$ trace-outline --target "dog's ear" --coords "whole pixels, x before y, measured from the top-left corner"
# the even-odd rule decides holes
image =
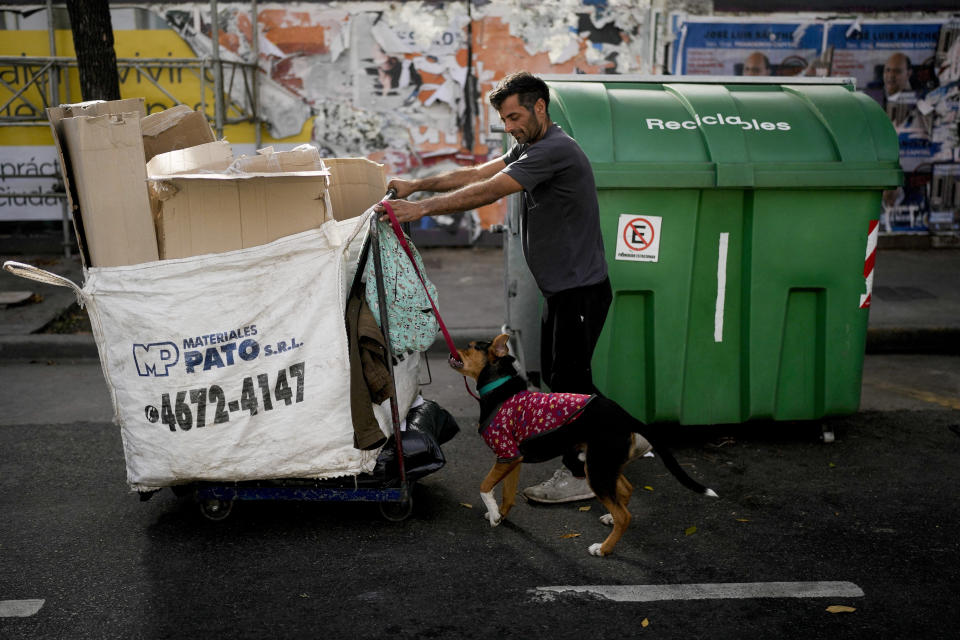
[[[494,355],[501,358],[509,354],[508,342],[509,338],[509,334],[501,334],[493,340],[490,350]]]

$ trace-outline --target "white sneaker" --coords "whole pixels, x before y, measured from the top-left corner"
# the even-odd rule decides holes
[[[652,446],[644,437],[637,433],[633,433],[632,436],[632,441],[627,461],[629,462],[649,454],[652,450]]]
[[[524,489],[523,494],[530,501],[545,503],[561,503],[588,499],[594,497],[594,493],[587,484],[586,478],[575,478],[569,469],[562,467],[555,472],[551,478],[537,485]]]

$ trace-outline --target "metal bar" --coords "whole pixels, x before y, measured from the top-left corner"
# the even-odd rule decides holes
[[[145,76],[148,81],[175,104],[180,104],[181,101],[175,97],[165,89],[154,79],[152,75],[141,69],[140,65],[134,64],[133,67],[137,72],[139,76]]]
[[[224,117],[222,65],[219,52],[219,16],[217,0],[211,0],[211,30],[212,52],[214,67],[214,74],[215,92],[214,96],[215,114],[215,125],[217,138],[223,138],[223,121]]]
[[[35,192],[4,192],[0,194],[0,198],[13,198],[17,197],[30,198],[46,198],[51,197],[61,199],[66,199],[66,193],[56,192],[41,193]]]
[[[69,258],[71,257],[71,248],[72,244],[70,236],[70,219],[68,209],[68,203],[66,198],[66,194],[62,194],[63,197],[61,201],[62,219],[62,244],[64,252],[64,257]]]
[[[72,66],[77,66],[75,58],[60,56],[0,56],[0,64],[42,64],[46,63],[65,64]]]
[[[4,110],[33,84],[38,81],[46,70],[50,68],[51,63],[46,63],[40,70],[33,74],[30,80],[23,85],[20,90],[13,94],[9,100],[4,105],[0,106],[0,111]],[[25,98],[20,98],[34,109],[38,108]],[[13,92],[13,88],[8,85],[6,87]],[[38,88],[43,94],[43,92],[38,83]],[[3,85],[7,84],[4,80]]]
[[[117,66],[126,66],[137,63],[146,63],[159,66],[197,66],[201,58],[179,58],[169,57],[155,58],[138,57],[134,58],[117,58]],[[58,56],[0,56],[0,64],[44,64],[50,62],[66,66],[77,66],[76,59],[72,57]],[[255,67],[254,63],[240,61],[222,60],[222,64],[247,67]]]
[[[52,0],[47,0],[47,15],[48,37],[49,54],[52,58],[56,56],[56,47],[55,26],[53,16],[53,9]],[[55,68],[51,77],[49,103],[47,104],[55,105],[59,105],[59,68]]]
[[[389,488],[385,489],[369,488],[309,487],[276,486],[257,487],[218,485],[197,488],[197,497],[202,500],[213,498],[226,501],[237,500],[287,500],[310,501],[352,502],[403,502],[406,498],[405,488]]]
[[[378,217],[375,213],[371,216],[370,227],[370,247],[374,260],[374,271],[377,284],[377,291],[380,319],[380,327],[383,334],[388,356],[385,360],[387,365],[389,377],[394,388],[390,400],[391,415],[393,424],[394,441],[397,451],[398,468],[402,486],[407,487],[406,479],[405,464],[403,456],[402,437],[394,373],[388,314],[383,284],[383,273],[380,249],[378,221]]]
[[[76,59],[56,56],[44,57],[33,56],[26,57],[0,56],[0,67],[22,68],[26,83],[18,89],[1,78],[0,85],[8,90],[12,95],[0,109],[9,111],[13,104],[24,104],[40,115],[44,109],[23,96],[34,84],[43,97],[44,104],[61,104],[60,89],[60,75],[65,69],[77,67]],[[151,68],[185,69],[195,74],[201,80],[201,102],[205,111],[206,101],[205,93],[208,80],[206,73],[210,61],[203,59],[181,58],[127,58],[118,60],[118,67],[134,70],[138,77],[144,77],[170,100],[177,104],[181,102],[150,73]],[[256,135],[260,136],[260,126],[258,90],[252,93],[247,88],[244,93],[250,104],[231,100],[228,105],[224,105],[223,91],[219,91],[221,130],[224,123],[253,122],[258,126]],[[233,79],[240,72],[245,88],[251,84],[247,76],[247,71],[251,72],[253,81],[257,81],[258,65],[251,63],[218,60],[222,82],[222,65],[229,65]],[[32,117],[7,116],[0,118],[0,126],[48,126],[47,122],[37,120],[43,116]],[[236,113],[239,118],[227,118],[228,109]],[[213,69],[216,81],[216,63]]]
[[[259,96],[259,42],[258,19],[258,9],[257,0],[252,0],[251,6],[252,12],[252,49],[253,53],[252,80],[252,97],[251,106],[254,128],[255,126],[255,145],[258,150],[262,145],[261,121],[259,115],[260,111]]]

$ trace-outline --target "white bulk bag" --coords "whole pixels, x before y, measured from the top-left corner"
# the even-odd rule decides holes
[[[322,479],[371,471],[378,452],[353,448],[348,350],[344,321],[346,253],[368,221],[368,215],[342,222],[330,221],[320,228],[281,238],[268,244],[230,252],[126,266],[90,269],[78,296],[87,307],[123,441],[129,485],[142,491],[192,481],[235,481],[297,477]],[[396,370],[400,412],[406,412],[415,395],[418,357]],[[378,407],[380,425],[388,434],[392,430],[389,413]],[[9,270],[29,278],[42,279],[8,266]]]

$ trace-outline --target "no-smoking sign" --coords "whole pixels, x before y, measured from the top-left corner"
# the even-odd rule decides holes
[[[619,218],[615,259],[648,262],[658,262],[662,217],[639,214],[621,214]]]

